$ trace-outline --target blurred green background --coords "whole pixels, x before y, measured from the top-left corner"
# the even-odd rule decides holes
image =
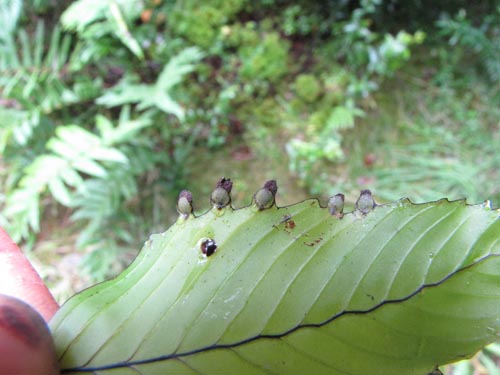
[[[0,0],[0,223],[29,254],[60,302],[91,283],[110,277],[131,261],[149,234],[164,230],[176,219],[175,202],[180,189],[192,190],[196,212],[208,210],[208,195],[222,175],[234,180],[233,203],[237,208],[249,204],[253,193],[268,179],[278,179],[278,205],[287,205],[313,195],[325,203],[328,196],[342,191],[352,205],[360,189],[370,188],[379,203],[406,197],[419,202],[445,197],[479,203],[489,199],[494,207],[500,206],[500,7],[497,1],[364,0],[296,1],[266,0],[77,0]],[[444,370],[449,374],[500,375],[495,362],[499,348],[495,345],[471,361]]]

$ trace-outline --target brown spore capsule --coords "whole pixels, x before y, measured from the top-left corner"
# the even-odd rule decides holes
[[[215,188],[211,194],[210,199],[212,206],[218,209],[222,209],[231,203],[231,198],[230,194],[232,189],[232,181],[229,179],[224,177],[219,180]]]
[[[212,255],[216,252],[217,248],[217,246],[216,242],[212,239],[206,239],[202,241],[200,245],[200,249],[203,255],[208,257]]]
[[[362,190],[358,199],[355,204],[356,208],[356,209],[365,214],[366,214],[371,211],[375,208],[376,204],[372,196],[372,194],[370,190]]]
[[[259,210],[263,210],[272,207],[275,203],[275,197],[278,189],[277,184],[275,180],[270,180],[265,183],[263,187],[257,191],[254,195],[254,202],[256,206],[257,206]]]
[[[177,210],[179,214],[185,217],[189,216],[193,211],[192,198],[192,194],[191,192],[186,190],[182,190],[179,195],[179,197],[177,203]]]
[[[329,213],[333,216],[340,218],[343,216],[343,213],[345,198],[344,194],[340,193],[337,194],[329,198],[327,208],[328,206]]]

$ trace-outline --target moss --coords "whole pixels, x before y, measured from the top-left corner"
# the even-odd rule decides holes
[[[171,17],[169,17],[170,23],[175,32],[189,40],[191,42],[203,48],[208,49],[212,47],[219,34],[221,27],[229,22],[242,9],[245,4],[245,0],[232,0],[228,1],[214,0],[212,1],[204,1],[202,6],[196,1],[180,2],[172,13]]]
[[[296,93],[300,98],[306,102],[311,103],[317,100],[317,98],[321,95],[322,91],[322,85],[314,75],[310,74],[299,74],[295,80],[294,84],[294,88]]]
[[[288,41],[281,39],[278,33],[270,33],[265,35],[261,42],[254,48],[245,49],[241,51],[241,59],[243,64],[240,70],[241,77],[245,80],[252,80],[257,79],[266,80],[272,83],[279,81],[288,71],[288,57],[289,45]]]
[[[251,21],[243,24],[239,23],[224,27],[221,31],[223,35],[223,40],[224,44],[228,47],[234,48],[238,48],[240,54],[244,53],[245,49],[250,49],[257,45],[261,39],[258,32],[256,30],[256,26],[255,22]]]

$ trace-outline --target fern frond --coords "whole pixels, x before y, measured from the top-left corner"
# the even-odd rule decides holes
[[[38,232],[40,228],[39,222],[40,216],[40,199],[48,191],[60,204],[71,207],[76,205],[75,194],[81,192],[87,188],[84,177],[88,175],[100,178],[105,178],[116,163],[127,164],[128,160],[126,156],[116,148],[106,146],[101,138],[75,125],[70,125],[57,128],[56,135],[46,144],[50,153],[39,155],[24,171],[24,175],[17,187],[8,197],[4,213],[6,217],[12,225],[10,232],[14,239],[18,241],[22,238],[26,238],[30,231]]]
[[[41,155],[30,165],[25,170],[25,174],[15,191],[8,195],[5,208],[4,213],[10,224],[8,230],[15,242],[27,237],[31,230],[37,233],[40,229],[39,216],[40,218],[40,198],[50,185],[53,189],[56,183],[52,182],[59,177],[68,166],[67,161],[57,156],[51,155]],[[55,191],[59,199],[64,203],[68,193],[59,195],[60,192]]]
[[[136,103],[139,110],[144,110],[150,108],[156,108],[166,113],[173,114],[181,119],[184,117],[184,110],[171,96],[170,92],[173,86],[181,82],[184,77],[195,69],[195,65],[203,56],[203,54],[198,48],[193,47],[185,49],[171,59],[166,65],[160,74],[154,85],[131,83],[130,77],[123,79],[120,83],[95,101],[99,104],[111,107],[125,104]]]
[[[17,26],[17,23],[21,14],[23,4],[23,0],[4,0],[0,2],[0,23],[2,26],[0,29],[0,44],[3,42],[5,37],[13,33]]]
[[[0,43],[0,95],[15,104],[13,109],[3,114],[11,117],[12,122],[2,122],[6,125],[1,138],[13,140],[19,146],[26,146],[34,137],[36,142],[40,141],[45,142],[47,138],[39,138],[40,132],[36,130],[41,124],[46,125],[50,132],[47,136],[51,136],[54,126],[45,115],[80,100],[79,93],[70,88],[65,75],[66,66],[71,54],[71,37],[62,33],[61,29],[57,26],[48,34],[44,23],[39,21],[33,34],[28,34],[26,30],[20,29],[14,36],[14,32],[6,36],[5,43]],[[47,49],[46,41],[50,41]]]
[[[132,22],[139,18],[143,6],[142,1],[134,0],[80,0],[72,3],[70,7],[63,13],[61,20],[63,25],[67,30],[75,31],[83,36],[98,35],[102,36],[110,34],[116,36],[134,55],[140,59],[144,59],[144,54],[142,48],[130,30]]]
[[[66,29],[81,33],[92,24],[106,20],[107,17],[110,11],[110,7],[114,4],[120,7],[127,21],[132,20],[139,17],[140,13],[142,1],[138,0],[77,0],[70,5],[63,14],[61,18],[61,22]]]

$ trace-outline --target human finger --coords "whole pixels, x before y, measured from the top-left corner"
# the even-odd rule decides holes
[[[4,230],[0,227],[0,293],[12,296],[20,299],[26,302],[35,308],[43,317],[47,322],[51,318],[58,309],[58,305],[46,286],[33,267],[25,256]]]

